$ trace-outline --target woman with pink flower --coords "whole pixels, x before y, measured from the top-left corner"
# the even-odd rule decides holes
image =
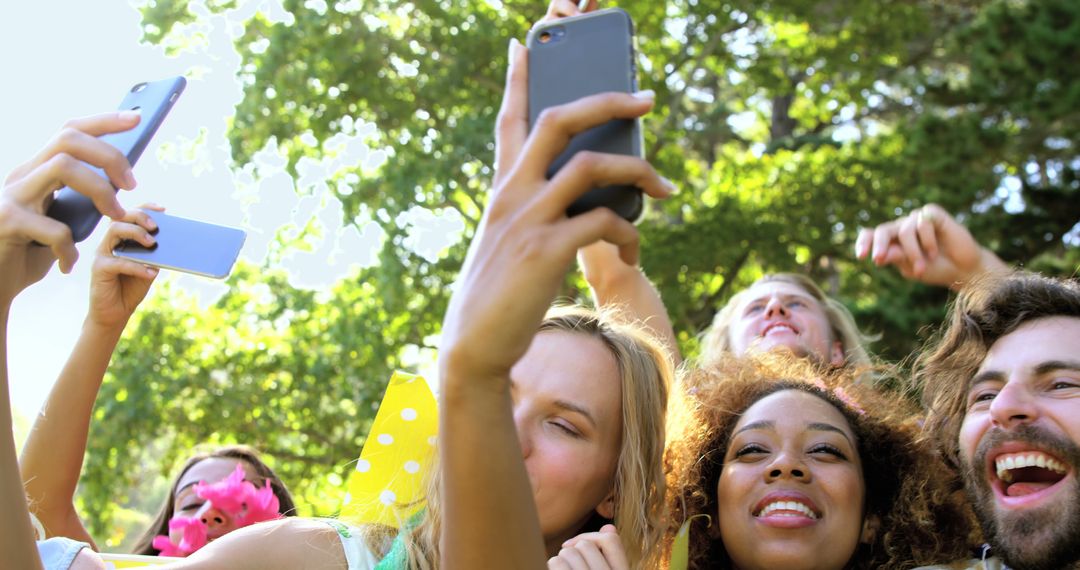
[[[90,306],[80,337],[33,426],[20,458],[20,470],[32,511],[42,525],[46,537],[61,536],[95,544],[74,508],[73,498],[82,467],[93,406],[113,352],[130,317],[146,295],[158,270],[111,255],[113,247],[122,240],[134,240],[148,246],[154,243],[154,222],[144,211],[135,209],[113,223],[99,246],[92,270]],[[169,495],[151,526],[133,549],[136,554],[185,556],[214,539],[236,528],[294,513],[295,507],[287,488],[252,448],[232,445],[190,457],[173,481]]]

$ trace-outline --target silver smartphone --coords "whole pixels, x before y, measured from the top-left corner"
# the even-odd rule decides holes
[[[140,110],[141,119],[138,125],[128,131],[101,135],[100,139],[112,145],[124,153],[130,165],[134,166],[161,124],[186,86],[186,79],[182,77],[174,77],[164,80],[140,83],[130,88],[119,106],[119,110]],[[81,242],[91,234],[101,217],[90,198],[65,186],[58,191],[47,212],[49,216],[70,226],[74,242]],[[87,165],[103,178],[108,178],[102,169]]]
[[[180,271],[217,279],[224,279],[230,272],[246,239],[246,233],[242,230],[178,217],[151,210],[143,210],[156,222],[158,229],[153,233],[157,244],[149,248],[133,241],[125,240],[113,249],[114,256],[165,269]]]

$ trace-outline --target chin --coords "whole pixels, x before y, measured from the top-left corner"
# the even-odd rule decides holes
[[[839,561],[820,560],[821,548],[800,547],[781,551],[767,552],[758,551],[750,560],[734,561],[733,566],[741,570],[803,569],[816,569],[843,568],[845,564]]]

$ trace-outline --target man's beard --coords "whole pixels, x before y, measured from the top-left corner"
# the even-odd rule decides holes
[[[1062,438],[1030,425],[1023,425],[1016,429],[1006,432],[998,428],[991,428],[979,444],[972,462],[961,456],[965,488],[985,536],[995,555],[1000,556],[1011,567],[1022,570],[1055,570],[1080,561],[1080,488],[1077,484],[1076,475],[1080,469],[1080,447],[1073,441]],[[997,512],[994,492],[986,475],[987,453],[992,448],[1009,441],[1024,442],[1051,453],[1064,462],[1074,475],[1071,491],[1064,500],[1050,502],[1040,507],[1016,512]]]

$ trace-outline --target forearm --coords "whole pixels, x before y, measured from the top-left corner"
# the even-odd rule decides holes
[[[547,559],[532,490],[524,465],[513,418],[508,378],[501,382],[485,383],[459,376],[444,369],[440,405],[440,451],[443,515],[441,545],[441,567],[445,570],[483,568],[545,568]]]
[[[74,514],[73,498],[82,468],[94,403],[113,351],[122,332],[123,327],[103,327],[87,322],[71,354],[41,411],[38,415],[22,452],[20,469],[26,490],[34,505],[34,509],[50,535],[62,535],[85,540],[90,538]]]
[[[24,568],[34,570],[42,568],[35,544],[34,533],[30,520],[21,479],[18,475],[18,467],[12,428],[12,415],[10,402],[6,355],[6,334],[9,310],[9,305],[5,303],[0,309],[0,432],[0,504],[0,512],[4,512],[5,529],[0,535],[0,549],[6,564],[13,568]]]
[[[635,267],[626,266],[599,277],[588,279],[595,303],[598,308],[622,310],[629,319],[641,324],[663,344],[677,365],[682,359],[671,321],[659,292],[643,271]]]
[[[235,530],[203,547],[185,559],[155,568],[163,570],[206,570],[227,568],[231,570],[269,570],[273,569],[292,570],[299,568],[315,570],[339,570],[346,567],[345,552],[337,532],[323,522],[295,517],[261,523]]]

